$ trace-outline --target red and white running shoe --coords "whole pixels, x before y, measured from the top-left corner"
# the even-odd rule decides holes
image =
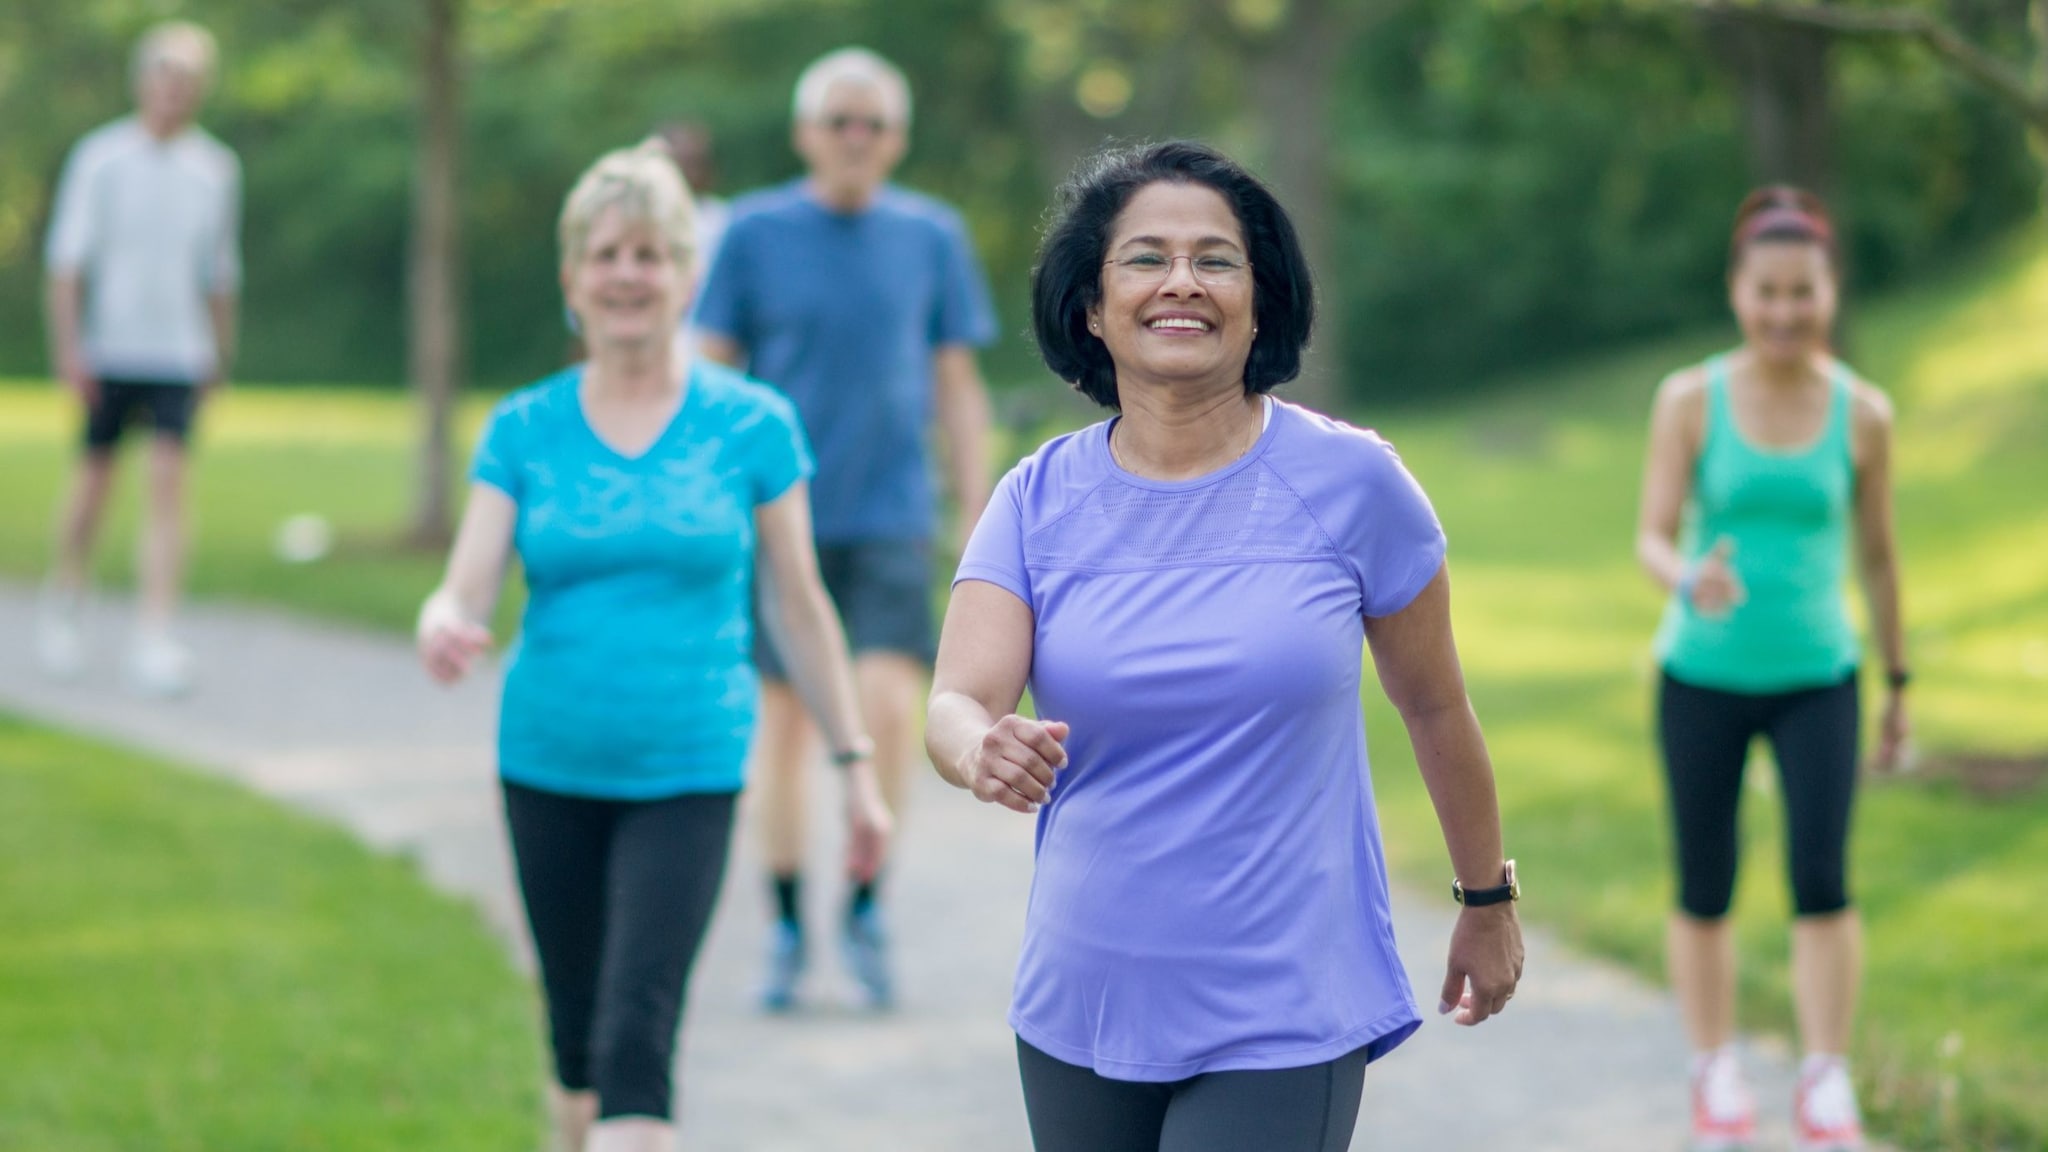
[[[1809,1056],[1802,1066],[1794,1101],[1794,1152],[1864,1152],[1865,1144],[1855,1092],[1846,1061],[1839,1057]]]
[[[1754,1100],[1732,1046],[1695,1059],[1691,1085],[1692,1119],[1689,1152],[1747,1152],[1754,1147],[1756,1128]]]

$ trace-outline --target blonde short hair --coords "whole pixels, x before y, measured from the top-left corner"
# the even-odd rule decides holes
[[[186,21],[166,21],[151,27],[137,43],[132,61],[133,79],[139,83],[148,73],[161,66],[170,65],[189,71],[209,83],[213,80],[218,54],[216,41],[211,33],[199,25]]]
[[[615,150],[602,156],[584,172],[566,198],[557,226],[562,259],[565,264],[581,257],[595,219],[608,210],[620,211],[629,221],[653,224],[678,262],[687,267],[695,258],[695,206],[687,185],[675,164],[668,158],[657,143],[650,141],[635,147]]]
[[[911,94],[907,79],[902,71],[883,57],[865,48],[847,47],[830,52],[807,66],[798,79],[793,100],[793,115],[800,123],[822,120],[831,90],[841,84],[851,84],[879,92],[886,103],[892,105],[892,118],[896,126],[908,126],[911,116]]]

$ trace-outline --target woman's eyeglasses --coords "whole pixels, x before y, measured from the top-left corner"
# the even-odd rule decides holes
[[[1211,287],[1235,285],[1241,283],[1251,266],[1249,262],[1214,253],[1195,256],[1171,256],[1158,252],[1141,252],[1105,261],[1105,266],[1114,268],[1123,277],[1136,283],[1161,283],[1169,277],[1176,261],[1188,259],[1192,274],[1197,281]]]

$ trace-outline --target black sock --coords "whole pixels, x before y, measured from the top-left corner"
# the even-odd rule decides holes
[[[781,922],[794,926],[801,927],[800,909],[801,905],[800,894],[801,879],[799,874],[772,874],[771,882],[778,918]]]
[[[867,881],[857,881],[852,889],[849,901],[849,915],[859,915],[864,913],[875,903],[877,884],[876,879]]]

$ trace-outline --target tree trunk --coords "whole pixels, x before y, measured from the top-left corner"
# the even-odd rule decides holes
[[[421,422],[413,509],[407,542],[420,547],[444,548],[452,536],[450,441],[452,409],[462,376],[461,242],[458,209],[461,81],[459,56],[461,0],[422,0],[426,23],[422,48],[408,276],[409,335],[408,374],[418,399]]]
[[[1294,223],[1317,284],[1317,327],[1300,378],[1286,389],[1291,398],[1311,408],[1329,411],[1345,396],[1345,328],[1341,268],[1337,252],[1329,159],[1332,153],[1331,94],[1336,67],[1350,39],[1339,26],[1335,6],[1341,0],[1293,0],[1284,23],[1252,51],[1249,84],[1252,101],[1267,140],[1263,166]]]
[[[2036,59],[2035,83],[2040,92],[2048,93],[2048,0],[2033,0],[2030,13]]]
[[[2029,13],[2034,52],[2034,89],[2048,101],[2048,0],[2032,0]],[[2048,215],[2048,123],[2038,119],[2029,121],[2033,130],[2030,134],[2036,155],[2044,170],[2041,187],[2041,205],[2044,215]]]
[[[1816,28],[1736,17],[1713,19],[1713,35],[1738,79],[1752,176],[1755,183],[1791,183],[1825,196],[1833,185],[1833,122],[1829,94],[1831,34]]]
[[[2048,0],[2033,0],[2029,12],[2035,58],[2035,91],[2048,100]],[[2031,123],[2035,130],[2032,134],[2037,152],[2044,161],[2048,161],[2048,123],[2038,118]],[[2048,173],[2044,173],[2043,196],[2043,208],[2048,211]]]

